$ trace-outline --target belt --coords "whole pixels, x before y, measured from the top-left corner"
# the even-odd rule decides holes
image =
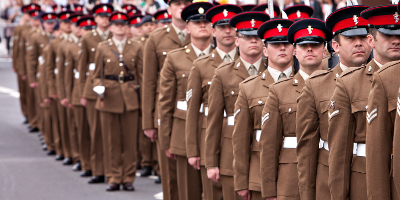
[[[356,155],[362,157],[366,157],[366,144],[358,143],[357,142],[357,146]]]
[[[203,104],[201,104],[199,112],[202,113],[203,113]]]
[[[323,141],[325,140],[320,139],[319,147],[320,149],[324,148],[325,150],[329,151],[328,141]]]
[[[285,137],[284,140],[283,144],[283,148],[296,148],[297,146],[297,137]]]
[[[134,80],[134,76],[121,76],[111,75],[107,75],[106,74],[105,79],[118,81],[120,83],[129,82],[127,81],[132,81]]]
[[[234,126],[234,116],[227,116],[227,125],[230,126]]]
[[[357,143],[354,143],[353,146],[353,154],[357,154]]]
[[[260,140],[261,132],[263,131],[259,130],[256,130],[256,141],[259,142]]]

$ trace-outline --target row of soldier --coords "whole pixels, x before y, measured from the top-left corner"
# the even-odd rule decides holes
[[[244,12],[241,7],[233,5],[215,6],[211,3],[170,0],[168,10],[171,15],[172,23],[151,33],[144,46],[139,41],[127,38],[128,15],[122,12],[114,12],[109,17],[112,38],[100,43],[91,49],[93,61],[85,63],[78,61],[85,57],[84,38],[74,44],[78,47],[69,53],[65,62],[57,55],[54,63],[62,62],[56,69],[65,71],[64,79],[78,78],[73,85],[79,85],[80,77],[85,76],[86,80],[84,91],[93,91],[92,107],[101,127],[101,134],[90,134],[92,142],[95,136],[103,136],[104,164],[109,164],[110,174],[106,173],[109,191],[119,190],[120,184],[127,190],[133,190],[136,155],[137,135],[141,129],[157,148],[164,199],[276,199],[399,199],[396,186],[396,146],[392,144],[395,137],[397,101],[399,84],[397,79],[400,56],[400,31],[398,5],[388,5],[371,8],[367,6],[350,6],[337,10],[328,17],[326,22],[311,18],[313,9],[305,5],[295,5],[284,10],[285,18],[271,19],[282,15],[278,6],[268,10],[268,5],[259,6],[264,12]],[[324,62],[326,43],[332,41],[333,48],[338,55],[340,63],[333,67]],[[67,113],[67,121],[85,111],[81,105],[85,105],[88,113],[89,100],[76,90],[78,102],[74,103],[74,115]],[[78,145],[82,143],[83,128],[77,128]],[[54,71],[50,68],[45,75],[54,77]],[[106,5],[100,5],[100,10],[113,10]],[[74,62],[79,63],[74,74]],[[47,55],[44,62],[49,67]],[[48,90],[55,84],[50,82]],[[215,37],[216,48],[212,44]],[[78,152],[81,159],[84,153]],[[74,89],[70,95],[74,97]],[[96,35],[92,32],[86,35]]]

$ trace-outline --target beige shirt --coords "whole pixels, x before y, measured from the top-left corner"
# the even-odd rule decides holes
[[[309,78],[309,74],[306,73],[300,69],[299,72],[303,79],[305,80]]]
[[[375,63],[377,64],[379,68],[382,68],[383,65],[374,59]]]
[[[117,48],[119,52],[120,53],[122,54],[127,38],[126,36],[123,40],[120,41],[113,37],[113,39],[112,37],[113,41]]]
[[[175,31],[177,35],[178,34],[181,32],[183,32],[183,33],[186,38],[187,34],[187,30],[185,29],[181,30],[172,23],[171,23],[173,28],[174,28]]]
[[[74,35],[71,33],[69,34],[63,33],[62,34],[64,38],[64,39],[68,39],[72,36],[70,35]]]
[[[279,78],[279,77],[282,72],[282,71],[277,70],[271,67],[266,68],[268,69],[268,71],[274,80],[276,82]],[[292,66],[290,66],[290,67],[284,70],[283,73],[287,76],[285,77],[290,77],[290,76],[292,72]]]
[[[96,30],[99,34],[102,39],[103,40],[107,40],[105,39],[109,37],[108,36],[110,32],[110,30],[108,29],[105,31],[104,32],[102,31],[98,28],[96,28]],[[103,35],[105,34],[105,36]],[[104,39],[103,37],[104,36]]]
[[[240,57],[241,60],[245,66],[247,71],[249,71],[250,66],[253,65],[254,65],[257,71],[259,71],[262,58],[261,56],[260,59],[253,64],[251,64],[247,62]]]
[[[191,43],[193,50],[194,48],[195,53],[197,56],[198,58],[200,54],[203,53],[205,54],[203,55],[208,55],[210,51],[211,45],[211,44],[203,51],[202,51],[199,49],[194,45],[192,44],[194,43]]]
[[[340,62],[340,65],[339,65],[343,72],[344,71],[349,68]]]
[[[228,54],[230,57],[232,61],[234,61],[237,49],[236,51],[236,46],[235,48],[228,53]],[[224,59],[224,58],[227,53],[224,52],[217,47],[216,46],[216,50],[220,56],[223,61]]]
[[[77,37],[73,34],[71,34],[71,38],[73,39],[75,43],[78,43],[79,42],[79,38]]]

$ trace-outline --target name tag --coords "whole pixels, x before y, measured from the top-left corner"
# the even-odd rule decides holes
[[[94,63],[90,63],[89,66],[89,70],[91,71],[95,70],[95,64]]]

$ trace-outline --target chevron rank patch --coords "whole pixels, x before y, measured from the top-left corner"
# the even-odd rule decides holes
[[[187,91],[186,94],[186,101],[188,102],[192,96],[192,89],[191,89]]]
[[[400,117],[400,99],[398,96],[397,109],[397,113]]]
[[[337,111],[333,111],[332,114],[329,110],[328,115],[330,121],[333,117],[338,115],[339,114],[339,110],[335,110]]]
[[[369,113],[367,111],[367,115],[366,118],[367,116],[367,121],[369,125],[377,116],[377,108],[376,108]]]
[[[269,113],[266,113],[262,118],[262,127],[266,121],[267,120],[269,119]]]

